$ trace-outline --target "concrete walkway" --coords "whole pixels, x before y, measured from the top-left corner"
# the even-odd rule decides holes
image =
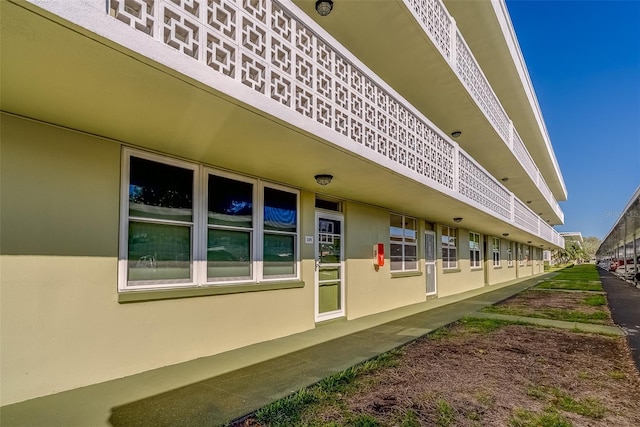
[[[598,269],[603,287],[607,295],[608,304],[615,324],[620,326],[625,331],[630,350],[637,369],[640,371],[640,290],[633,285],[611,273],[602,269]]]
[[[440,298],[382,313],[349,321],[342,320],[326,322],[309,331],[232,351],[107,382],[10,405],[0,408],[0,423],[3,427],[16,426],[63,426],[68,427],[133,426],[216,426],[245,415],[277,399],[317,382],[323,378],[409,342],[434,330],[525,290],[548,278],[549,273],[522,280],[486,287],[455,296]]]

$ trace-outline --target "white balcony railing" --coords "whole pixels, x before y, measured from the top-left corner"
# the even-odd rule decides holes
[[[472,54],[462,35],[458,30],[453,19],[439,0],[403,0],[443,55],[450,64],[491,123],[539,189],[558,217],[563,220],[563,215],[557,202],[546,184],[538,179],[541,174],[535,164],[513,125]]]
[[[277,1],[209,0],[107,0],[110,15],[128,26],[165,44],[262,95],[326,127],[420,176],[431,185],[436,184],[477,203],[489,213],[539,236],[538,218],[510,192],[410,104],[378,78],[354,57],[331,45],[320,36],[323,31],[307,18],[296,16],[293,11]],[[436,40],[444,48],[451,45],[447,28],[446,11],[439,2],[427,1],[431,8],[426,12],[439,35]],[[506,134],[511,133],[508,117],[500,120]],[[499,104],[495,96],[490,108],[498,108]],[[551,242],[557,233],[552,229],[552,239],[544,238]],[[482,92],[489,90],[488,85],[482,85]]]

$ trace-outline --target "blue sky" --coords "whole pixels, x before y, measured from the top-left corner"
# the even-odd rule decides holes
[[[593,236],[603,239],[610,230],[640,183],[640,0],[617,1],[613,0],[588,1],[584,0],[507,0],[507,5],[568,191],[568,200],[559,203],[565,215],[565,225],[555,227],[559,231],[580,231],[584,237]]]

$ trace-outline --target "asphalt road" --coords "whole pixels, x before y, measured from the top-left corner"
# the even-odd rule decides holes
[[[598,269],[604,290],[607,294],[608,303],[614,322],[625,331],[635,365],[640,371],[640,290],[628,282],[621,279],[609,272],[602,269]]]

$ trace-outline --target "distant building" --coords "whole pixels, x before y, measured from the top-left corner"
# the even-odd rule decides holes
[[[565,245],[569,242],[574,242],[580,247],[582,247],[583,242],[584,242],[582,234],[579,232],[560,232],[560,235],[564,238],[565,244]]]
[[[565,239],[552,227],[565,221],[558,203],[568,195],[504,1],[336,1],[330,16],[319,16],[312,1],[226,0],[5,0],[2,4],[2,166],[1,171],[2,405],[126,376],[309,330],[327,319],[352,319],[543,273],[543,249],[562,249]]]

